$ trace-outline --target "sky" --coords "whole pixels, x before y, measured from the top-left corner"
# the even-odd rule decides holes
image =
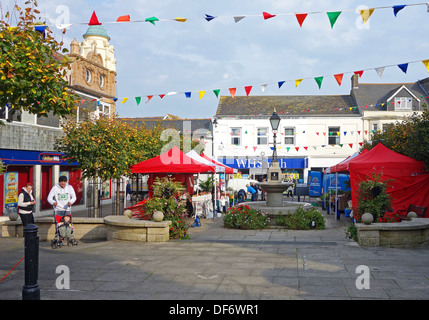
[[[114,46],[117,63],[117,112],[120,117],[150,117],[171,114],[184,118],[214,118],[219,101],[212,90],[221,89],[220,96],[230,95],[228,88],[237,88],[236,96],[245,95],[245,86],[253,86],[250,95],[324,95],[349,94],[351,73],[360,70],[387,66],[381,79],[373,69],[365,71],[359,81],[363,83],[391,83],[414,82],[429,76],[427,69],[421,62],[409,64],[406,74],[395,65],[429,58],[429,42],[426,37],[429,26],[429,13],[426,5],[407,6],[394,17],[392,8],[376,9],[365,25],[362,20],[359,9],[406,4],[416,4],[420,1],[406,1],[398,2],[391,0],[366,1],[296,0],[261,0],[255,1],[233,0],[108,0],[104,1],[86,0],[38,0],[38,9],[47,22],[52,24],[83,23],[70,26],[64,35],[57,27],[51,27],[56,37],[68,48],[74,37],[81,43],[93,10],[111,38],[110,43]],[[123,15],[130,15],[132,21],[155,17],[161,20],[154,25],[148,22],[124,23],[110,23]],[[325,12],[343,11],[332,29]],[[321,13],[308,15],[301,28],[293,13],[317,12]],[[344,72],[343,82],[340,87],[332,75]],[[16,1],[1,0],[3,11]],[[313,77],[325,76],[320,90]],[[187,22],[161,21],[177,17],[187,18]],[[266,20],[262,17],[263,11],[277,16]],[[219,17],[208,22],[204,18],[206,14]],[[234,16],[246,16],[240,22],[234,22]],[[296,87],[294,79],[305,79]],[[178,91],[161,99],[159,95]],[[135,97],[144,97],[138,106]],[[278,81],[286,81],[282,87],[278,88]],[[148,94],[155,96],[146,104]],[[201,100],[199,91],[207,91]],[[184,92],[191,92],[191,98],[186,98]],[[129,97],[127,103],[121,103],[124,97]],[[261,84],[268,84],[263,92]]]

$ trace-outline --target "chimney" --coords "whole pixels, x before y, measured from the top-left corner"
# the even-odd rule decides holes
[[[358,89],[359,81],[359,76],[357,74],[353,74],[352,78],[351,79],[351,84],[352,90],[354,89]]]

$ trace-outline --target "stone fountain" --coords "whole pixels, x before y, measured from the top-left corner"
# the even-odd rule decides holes
[[[310,209],[312,204],[296,202],[283,202],[283,192],[294,184],[291,182],[283,182],[283,175],[277,159],[276,136],[277,130],[280,122],[280,118],[274,109],[274,114],[270,118],[270,120],[274,135],[274,142],[273,155],[270,167],[268,170],[267,182],[257,184],[266,192],[266,201],[251,202],[246,204],[255,209],[267,213],[270,218],[271,224],[275,225],[276,216],[291,214],[297,210],[299,206],[303,207],[305,209]]]

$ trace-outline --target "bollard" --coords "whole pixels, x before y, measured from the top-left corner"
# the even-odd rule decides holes
[[[22,291],[22,300],[40,300],[40,289],[38,283],[37,284],[38,278],[39,252],[39,237],[37,236],[38,228],[35,224],[29,224],[24,228],[25,256],[25,284]]]

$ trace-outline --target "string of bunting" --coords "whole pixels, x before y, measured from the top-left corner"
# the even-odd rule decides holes
[[[120,16],[114,21],[102,22],[106,24],[125,23],[150,23],[155,26],[159,22],[169,22],[174,21],[182,23],[192,20],[204,20],[208,22],[221,18],[233,19],[234,22],[237,23],[248,17],[254,17],[263,18],[263,20],[267,20],[281,16],[295,16],[300,28],[309,15],[320,14],[326,14],[328,18],[331,28],[333,28],[339,17],[344,12],[356,12],[356,9],[344,9],[346,10],[328,11],[318,11],[302,12],[298,13],[294,12],[288,13],[273,13],[263,12],[259,14],[245,15],[221,16],[217,16],[210,14],[205,14],[204,16],[197,18],[188,18],[178,17],[165,19],[161,19],[154,16],[138,20],[131,20],[130,15],[124,15]],[[417,6],[427,6],[427,10],[429,13],[429,3],[425,2],[426,3],[419,3],[396,5],[374,7],[366,9],[358,10],[364,23],[367,23],[370,17],[371,17],[375,10],[388,9],[392,9],[395,17],[397,17],[397,14],[406,7]],[[90,23],[85,22],[64,24],[56,25],[56,27],[62,29],[77,25],[99,25],[103,24],[99,20],[94,10],[89,22]]]
[[[328,77],[334,77],[339,86],[341,86],[344,74],[355,74],[361,77],[365,71],[371,70],[375,70],[379,77],[382,78],[385,68],[394,67],[398,67],[402,72],[406,74],[408,69],[409,64],[416,63],[423,63],[429,73],[429,59],[425,60],[417,60],[395,65],[388,65],[375,68],[371,68],[354,71],[345,72],[332,75],[327,75],[308,78],[301,78],[293,80],[284,80],[270,83],[266,83],[259,85],[263,93],[266,90],[267,86],[272,84],[276,85],[279,89],[283,87],[285,83],[293,82],[297,88],[304,80],[311,80],[315,81],[319,89],[321,89],[323,81]],[[193,93],[197,92],[200,100],[206,95],[207,90],[200,90],[196,91],[172,92],[161,94],[146,95],[134,97],[138,106],[141,103],[143,98],[147,98],[146,103],[147,103],[157,96],[162,99],[166,96],[184,94],[186,98],[191,98]],[[226,90],[233,99],[237,92],[237,87],[231,87],[233,88],[215,89],[212,91],[218,99],[221,92]],[[249,96],[255,85],[244,86],[245,95]],[[116,102],[118,99],[120,103],[125,104],[129,99],[129,97],[124,97],[120,99],[116,98],[112,99]]]

